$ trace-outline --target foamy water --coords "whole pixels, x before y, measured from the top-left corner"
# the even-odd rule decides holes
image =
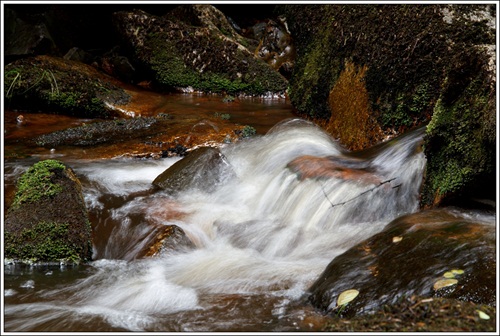
[[[121,159],[93,162],[76,161],[69,163],[82,180],[85,198],[90,211],[104,217],[95,226],[110,226],[106,244],[95,246],[94,256],[102,256],[91,263],[88,276],[57,289],[40,289],[36,294],[36,302],[7,304],[5,308],[6,330],[70,330],[89,323],[99,330],[168,331],[164,329],[208,331],[224,327],[217,323],[226,323],[223,315],[217,315],[216,320],[208,313],[224,297],[271,297],[270,313],[276,320],[282,318],[288,304],[302,298],[310,286],[333,258],[357,243],[382,230],[385,225],[398,216],[418,210],[418,193],[425,164],[424,154],[417,150],[422,137],[421,131],[392,142],[361,158],[356,157],[386,184],[382,185],[361,183],[355,180],[327,179],[301,179],[286,166],[293,159],[305,155],[354,158],[319,128],[301,120],[291,120],[278,125],[267,134],[220,148],[235,174],[210,193],[193,190],[174,196],[164,192],[140,195],[127,200],[127,195],[148,190],[154,178],[179,159],[167,159],[156,161]],[[197,248],[187,251],[183,250],[155,258],[134,259],[150,232],[150,225],[179,225]],[[169,220],[157,214],[172,211],[164,205],[175,200],[175,210],[187,213],[184,217]],[[174,322],[185,312],[192,312],[180,322]],[[192,321],[208,315],[200,326]],[[16,296],[18,292],[11,290],[5,295]],[[236,321],[244,316],[230,317]]]

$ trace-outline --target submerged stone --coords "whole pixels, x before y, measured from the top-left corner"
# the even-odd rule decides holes
[[[69,146],[91,146],[103,143],[108,143],[121,142],[135,138],[150,136],[157,133],[164,132],[165,123],[158,119],[153,117],[140,117],[128,119],[120,119],[90,123],[75,127],[53,132],[36,137],[33,141],[36,145],[51,148],[64,145]]]
[[[300,180],[311,178],[321,179],[328,178],[337,178],[345,180],[351,180],[358,181],[365,184],[379,184],[382,182],[380,178],[368,170],[364,165],[362,161],[358,162],[354,160],[349,160],[344,162],[334,157],[320,157],[305,155],[292,160],[286,165],[292,172],[296,173]]]
[[[186,235],[184,231],[179,227],[175,225],[167,225],[160,228],[159,229],[154,243],[150,247],[146,253],[144,257],[152,257],[161,256],[177,251],[183,250],[190,249],[194,248],[194,245],[190,239]]]

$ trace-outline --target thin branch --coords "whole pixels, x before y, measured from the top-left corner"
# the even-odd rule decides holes
[[[339,203],[333,204],[329,198],[322,184],[321,185],[322,190],[325,196],[331,205],[333,207],[341,205],[345,205],[345,204],[354,200],[369,192],[370,192],[383,185],[389,183],[394,180],[396,179],[396,177],[388,180],[383,181],[374,187],[367,190],[348,200]],[[397,185],[392,188],[397,188],[401,186],[401,184]]]

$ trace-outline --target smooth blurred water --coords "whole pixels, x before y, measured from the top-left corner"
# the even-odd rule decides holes
[[[423,134],[421,129],[364,153],[349,153],[319,128],[304,120],[294,119],[279,123],[265,135],[220,148],[235,174],[223,180],[211,194],[191,189],[176,195],[151,191],[151,181],[179,159],[145,160],[122,159],[102,160],[72,160],[65,163],[73,168],[82,182],[85,199],[91,215],[94,234],[94,261],[88,265],[62,270],[21,269],[13,265],[7,267],[5,273],[5,331],[312,331],[319,326],[304,322],[306,317],[317,314],[304,302],[304,294],[333,258],[359,242],[382,230],[385,225],[395,218],[418,210],[418,194],[426,159],[419,149]],[[304,155],[355,160],[385,183],[379,184],[333,178],[301,179],[287,167],[289,162]],[[138,258],[151,241],[154,229],[162,225],[178,225],[196,246],[191,250],[181,250],[153,258]],[[6,176],[12,179],[23,171],[23,163],[6,164]],[[55,272],[65,281],[53,281]]]

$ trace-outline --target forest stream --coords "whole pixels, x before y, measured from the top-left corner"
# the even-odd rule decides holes
[[[117,332],[122,331],[186,332],[251,331],[321,331],[325,316],[307,301],[308,290],[333,259],[364,240],[380,232],[395,218],[419,212],[419,190],[426,161],[421,149],[424,127],[362,152],[350,152],[342,148],[337,141],[313,123],[295,117],[286,99],[239,99],[237,104],[229,105],[214,97],[189,94],[176,94],[154,99],[142,116],[168,112],[174,116],[209,115],[217,112],[230,114],[233,122],[253,126],[258,131],[255,136],[222,145],[220,151],[231,169],[230,173],[223,171],[212,189],[193,188],[175,193],[151,188],[153,179],[182,158],[141,159],[123,156],[109,147],[52,149],[27,146],[22,139],[81,124],[89,121],[71,117],[36,114],[23,114],[28,122],[20,126],[16,121],[19,112],[5,111],[5,137],[4,188],[7,195],[13,192],[17,178],[38,160],[52,158],[60,160],[73,169],[81,182],[93,230],[93,261],[79,265],[25,266],[7,263],[4,267],[5,331]],[[143,257],[156,230],[163,225],[175,225],[183,230],[194,246],[176,249],[155,257]],[[301,165],[303,158],[324,158],[365,173],[361,176],[323,174],[321,170],[309,171],[310,165]],[[473,214],[485,224],[494,225],[494,215]]]

